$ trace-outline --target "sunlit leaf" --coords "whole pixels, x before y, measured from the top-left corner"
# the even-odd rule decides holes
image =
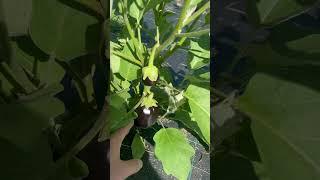
[[[163,168],[166,174],[170,175],[170,174],[176,177],[180,180],[186,180],[188,176],[191,169],[191,157],[195,154],[195,150],[192,147],[188,142],[184,134],[179,130],[175,128],[163,128],[156,133],[153,138],[155,142],[155,155],[162,163]]]

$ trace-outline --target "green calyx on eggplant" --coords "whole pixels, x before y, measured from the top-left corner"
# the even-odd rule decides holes
[[[146,128],[150,127],[155,124],[156,121],[159,116],[159,111],[158,107],[150,107],[148,108],[144,106],[140,106],[140,107],[136,109],[136,113],[138,114],[138,117],[136,118],[134,123],[136,127],[141,128]]]
[[[148,86],[152,86],[155,85],[156,81],[158,80],[159,72],[158,68],[156,66],[152,65],[148,66],[147,66],[142,69],[143,77],[143,81],[144,85]]]

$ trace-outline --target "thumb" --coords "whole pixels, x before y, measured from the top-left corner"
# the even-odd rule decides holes
[[[133,160],[123,161],[123,168],[124,168],[123,172],[127,174],[124,175],[127,177],[138,172],[142,167],[143,166],[143,162],[139,159],[131,159]]]

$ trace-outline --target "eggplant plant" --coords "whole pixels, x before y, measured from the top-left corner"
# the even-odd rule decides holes
[[[108,127],[111,134],[133,120],[137,129],[132,146],[133,158],[141,158],[144,153],[144,144],[146,140],[139,132],[146,128],[152,128],[156,124],[163,126],[153,136],[155,156],[161,163],[166,174],[174,176],[179,179],[187,179],[191,168],[191,159],[195,153],[194,148],[190,145],[182,128],[173,128],[166,125],[168,121],[176,121],[183,125],[184,129],[195,133],[200,141],[208,148],[210,144],[210,74],[209,70],[210,60],[210,22],[210,2],[206,0],[185,0],[179,12],[171,12],[168,8],[169,0],[162,1],[154,0],[118,0],[113,2],[113,8],[111,18],[112,39],[110,43],[110,60],[111,74],[110,91],[107,100],[109,107]],[[167,64],[168,58],[179,51],[188,54],[187,58],[183,60],[176,59],[176,61],[186,63],[187,71],[180,83],[173,80],[174,73]]]

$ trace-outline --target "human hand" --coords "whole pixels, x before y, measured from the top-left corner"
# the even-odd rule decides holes
[[[123,180],[131,175],[136,173],[141,169],[143,164],[141,160],[139,159],[134,159],[126,161],[122,161],[120,158],[120,150],[122,142],[127,134],[128,134],[130,130],[133,125],[133,122],[131,123],[125,127],[120,129],[111,136],[110,141],[110,156],[108,153],[108,159],[110,159],[110,180]]]

